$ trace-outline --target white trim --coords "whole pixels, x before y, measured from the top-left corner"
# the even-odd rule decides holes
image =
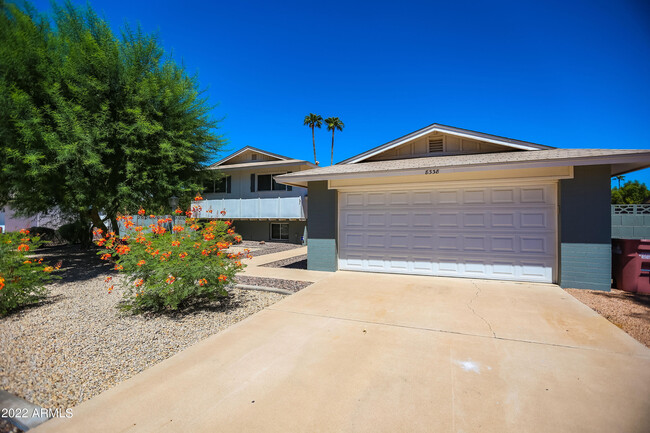
[[[520,185],[525,184],[543,185],[550,184],[557,184],[560,179],[573,179],[573,170],[571,170],[571,174],[564,176],[519,178],[470,180],[464,181],[443,181],[427,183],[407,183],[376,185],[358,185],[331,187],[329,180],[328,183],[328,189],[336,189],[343,192],[360,191],[358,192],[379,191],[402,190],[414,191],[412,190],[427,190],[445,188],[483,186],[487,184],[491,186],[510,186],[514,184]]]
[[[588,157],[548,159],[533,161],[520,161],[467,165],[456,165],[435,167],[435,162],[431,163],[430,167],[439,168],[440,173],[449,173],[479,171],[538,168],[561,166],[573,166],[596,165],[604,164],[608,165],[638,162],[640,154],[610,155],[592,156]],[[339,173],[331,173],[311,175],[307,174],[292,177],[288,179],[293,186],[297,182],[306,182],[333,179],[364,178],[398,176],[421,175],[427,167],[418,168],[394,169],[371,171],[358,171]],[[278,181],[285,183],[283,179],[278,179]],[[641,154],[647,157],[647,154]]]

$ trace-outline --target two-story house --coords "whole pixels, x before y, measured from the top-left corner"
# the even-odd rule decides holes
[[[303,160],[294,159],[252,147],[246,146],[208,167],[211,170],[219,170],[224,176],[204,185],[203,198],[199,217],[207,219],[226,218],[233,221],[236,230],[245,240],[270,241],[274,240],[297,243],[306,242],[307,189],[276,183],[274,176],[310,169],[316,167],[313,163]]]

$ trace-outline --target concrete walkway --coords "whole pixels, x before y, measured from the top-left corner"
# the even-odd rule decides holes
[[[263,265],[277,261],[295,257],[307,254],[307,246],[280,252],[255,257],[244,262],[247,266],[241,275],[253,277],[276,278],[289,280],[302,281],[306,281],[317,282],[333,275],[329,272],[314,271],[286,268],[277,268],[263,267]]]
[[[647,432],[650,421],[650,351],[557,286],[475,280],[337,272],[230,328],[203,341],[75,408],[73,418],[50,420],[34,431],[42,432],[419,432]]]

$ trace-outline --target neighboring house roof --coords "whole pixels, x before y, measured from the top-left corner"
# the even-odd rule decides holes
[[[235,164],[231,164],[220,166],[214,164],[207,169],[226,171],[240,169],[253,168],[262,166],[265,167],[272,167],[276,166],[278,167],[296,165],[305,165],[311,167],[317,167],[316,165],[310,162],[304,160],[292,159],[285,159],[287,160],[269,161],[264,161],[250,162]]]
[[[436,132],[438,132],[500,145],[520,150],[545,150],[554,149],[554,147],[488,134],[435,123],[426,127],[391,141],[345,160],[338,163],[338,165],[349,164],[360,162],[386,151],[423,136]]]
[[[281,160],[290,160],[291,158],[281,155],[262,150],[251,146],[245,146],[245,147],[231,154],[209,166],[208,168],[213,168],[223,164],[229,160],[238,156],[247,151],[251,151],[262,154]]]
[[[342,164],[277,176],[276,181],[290,185],[305,186],[306,182],[342,178],[408,175],[424,174],[423,169],[443,169],[447,172],[460,172],[464,171],[508,169],[553,166],[612,165],[612,176],[644,168],[650,167],[650,150],[614,149],[549,149],[526,152],[505,152],[412,158],[350,164]]]

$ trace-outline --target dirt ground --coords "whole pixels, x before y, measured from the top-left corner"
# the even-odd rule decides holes
[[[566,291],[636,339],[645,345],[650,348],[650,295],[640,295],[615,289],[613,289],[609,292],[585,290],[581,289],[566,289]]]

